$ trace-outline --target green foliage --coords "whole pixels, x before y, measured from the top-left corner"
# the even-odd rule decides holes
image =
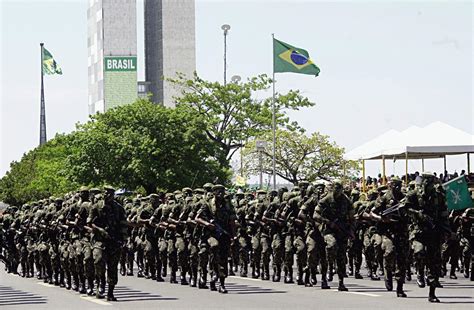
[[[153,104],[146,100],[138,100],[136,103],[116,108],[111,113],[97,114],[93,116],[91,121],[78,127],[77,137],[74,141],[74,146],[79,150],[68,158],[72,179],[81,184],[99,184],[105,182],[116,186],[131,189],[142,187],[149,193],[154,192],[157,187],[169,190],[180,189],[185,186],[192,186],[204,183],[217,177],[224,183],[227,178],[226,171],[221,170],[214,157],[216,150],[215,146],[209,142],[204,132],[206,124],[196,115],[195,111],[186,106],[179,106],[173,109]]]
[[[191,81],[181,75],[176,79],[167,79],[182,90],[182,96],[176,99],[178,104],[193,107],[206,123],[205,131],[210,140],[217,144],[219,148],[219,161],[222,167],[228,167],[229,161],[235,151],[242,147],[244,142],[262,134],[270,129],[272,124],[272,97],[258,99],[259,92],[264,92],[270,89],[273,81],[265,75],[249,78],[246,82],[238,83],[230,83],[223,85],[217,82],[211,82],[201,79],[196,73]],[[302,107],[310,107],[315,105],[308,98],[304,97],[296,90],[292,90],[285,94],[277,93],[275,102],[276,122],[280,127],[297,127],[297,123],[291,123],[286,113],[289,110],[297,110]]]
[[[302,129],[297,130],[278,130],[276,136],[276,143],[275,162],[276,174],[282,178],[294,184],[301,180],[307,180],[311,181],[322,179],[340,178],[349,176],[353,174],[357,168],[357,162],[343,160],[344,150],[335,143],[330,141],[329,137],[316,132],[308,136]],[[256,139],[246,145],[243,151],[245,170],[248,174],[254,175],[259,173],[259,154],[256,150]],[[257,139],[269,142],[266,149],[262,151],[262,171],[267,174],[272,174],[272,132],[268,132]]]
[[[78,187],[77,184],[68,180],[68,172],[66,167],[67,157],[74,152],[71,145],[74,135],[57,135],[56,137],[40,147],[36,148],[25,154],[19,162],[15,161],[11,163],[10,170],[0,181],[0,200],[10,204],[17,205],[22,203],[68,192]]]
[[[184,105],[173,109],[153,104],[146,100],[139,100],[133,104],[120,107],[92,116],[90,121],[77,127],[76,131],[67,135],[58,135],[44,145],[36,148],[25,154],[19,162],[12,162],[10,171],[0,180],[0,199],[7,203],[16,205],[35,200],[76,190],[80,185],[100,186],[106,183],[117,187],[143,191],[150,193],[159,189],[172,191],[187,186],[199,186],[207,182],[216,180],[225,184],[229,178],[229,171],[222,169],[215,156],[219,151],[214,143],[210,143],[205,131],[206,124],[192,108]]]

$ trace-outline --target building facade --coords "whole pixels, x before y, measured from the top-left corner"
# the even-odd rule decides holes
[[[138,97],[143,98],[151,94],[151,101],[170,107],[176,106],[173,97],[180,95],[180,89],[173,86],[164,79],[176,77],[176,73],[182,73],[191,78],[196,69],[195,48],[195,0],[144,0],[145,74],[145,81],[137,82],[137,7],[136,0],[89,0],[88,17],[88,40],[89,114],[105,111],[113,107],[134,102]]]
[[[136,0],[89,0],[89,6],[87,14],[88,18],[88,58],[89,114],[95,114],[116,106],[130,103],[136,100],[137,96],[137,32],[136,9]]]
[[[172,107],[176,106],[173,97],[180,95],[180,90],[164,80],[164,78],[172,78],[176,77],[176,73],[184,73],[188,78],[192,78],[193,74],[196,69],[195,32],[195,0],[145,0],[144,4],[145,42],[145,78],[149,85],[148,91],[152,94],[151,98],[153,102]]]

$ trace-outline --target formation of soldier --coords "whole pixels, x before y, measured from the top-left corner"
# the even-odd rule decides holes
[[[367,277],[375,282],[383,276],[386,289],[392,292],[395,279],[397,297],[407,297],[403,288],[405,281],[410,281],[414,269],[418,287],[429,287],[428,301],[439,302],[434,290],[442,286],[439,279],[448,275],[447,264],[450,264],[449,277],[455,279],[458,270],[473,282],[474,208],[448,213],[444,190],[431,173],[424,173],[420,186],[413,183],[404,188],[400,179],[394,178],[388,184],[361,194],[358,190],[347,191],[338,179],[330,184],[301,182],[290,191],[284,187],[277,191],[229,192],[221,185],[206,184],[201,188],[187,188],[171,193],[158,193],[143,197],[114,196],[114,189],[106,186],[104,190],[83,188],[62,198],[52,198],[19,207],[9,207],[0,219],[2,230],[0,249],[8,272],[17,273],[24,277],[37,277],[52,284],[103,298],[108,283],[107,300],[114,301],[113,291],[120,271],[122,276],[136,276],[160,282],[169,274],[169,282],[226,293],[225,280],[228,275],[257,278],[311,287],[318,284],[318,273],[321,289],[329,289],[333,278],[337,274],[339,291],[348,291],[343,281],[348,275],[362,280],[361,268],[365,258]]]

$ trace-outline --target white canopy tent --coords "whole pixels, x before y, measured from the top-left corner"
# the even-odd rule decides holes
[[[400,132],[395,130],[391,130],[377,137],[345,154],[345,159],[352,160],[361,160],[363,167],[363,177],[365,180],[365,160],[374,160],[381,159],[383,162],[383,174],[385,180],[385,159],[406,159],[406,182],[408,174],[408,159],[420,159],[435,158],[444,158],[444,165],[446,171],[446,155],[452,155],[467,154],[467,171],[470,172],[470,165],[469,154],[474,152],[474,136],[463,131],[441,122],[435,122],[421,128],[416,126],[412,126],[405,130]]]

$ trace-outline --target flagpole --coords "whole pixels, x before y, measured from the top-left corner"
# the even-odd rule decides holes
[[[273,189],[276,190],[276,166],[275,162],[276,150],[276,125],[275,104],[275,69],[274,71],[275,65],[275,57],[273,54],[273,66],[272,71],[273,75],[272,80],[273,87],[272,106],[272,122],[273,144],[272,162],[273,180]],[[272,48],[274,49],[274,33],[272,33]]]
[[[43,48],[44,43],[40,43],[41,57],[41,89],[40,110],[40,139],[39,144],[41,145],[45,143],[47,138],[46,135],[46,122],[45,111],[44,90],[44,83],[43,78],[44,74],[43,69]]]

